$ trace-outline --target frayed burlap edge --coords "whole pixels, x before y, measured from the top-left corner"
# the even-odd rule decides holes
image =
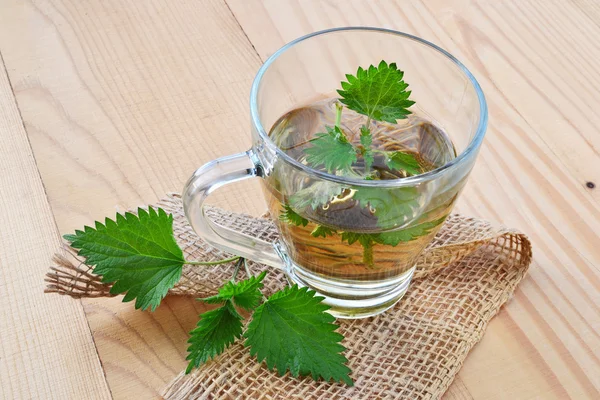
[[[188,375],[180,374],[162,393],[168,399],[241,398],[269,398],[343,399],[374,398],[438,399],[444,393],[460,368],[469,351],[481,338],[489,321],[512,294],[516,286],[526,273],[531,260],[531,246],[526,236],[510,229],[493,227],[485,221],[452,214],[420,258],[412,285],[404,299],[396,306],[380,316],[359,320],[340,320],[340,331],[345,337],[344,344],[355,384],[352,388],[336,383],[320,382],[277,375],[252,359],[239,341],[216,359]],[[53,265],[47,275],[47,291],[77,297],[95,297],[110,296],[110,286],[102,282],[67,245],[55,256]],[[228,256],[213,248],[197,237],[185,220],[179,195],[171,194],[156,204],[174,215],[174,233],[188,260],[213,261]],[[184,267],[182,279],[169,293],[202,297],[213,294],[222,283],[230,278],[232,264],[208,267]],[[208,212],[216,222],[255,237],[270,241],[277,240],[277,231],[269,219],[258,219],[213,208]],[[284,274],[273,270],[265,280],[266,291],[272,292],[286,285]],[[265,267],[250,263],[251,274]]]

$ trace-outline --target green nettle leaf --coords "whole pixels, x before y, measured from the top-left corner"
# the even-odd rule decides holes
[[[317,225],[313,231],[311,232],[311,236],[316,237],[322,237],[327,238],[325,237],[331,236],[337,233],[336,231],[327,227],[321,225]]]
[[[237,283],[229,282],[219,289],[218,294],[201,300],[210,304],[220,303],[225,301],[232,300],[235,305],[248,311],[255,309],[258,305],[262,296],[260,290],[263,286],[262,282],[267,272],[263,271],[258,277],[251,277],[248,279]]]
[[[379,227],[388,228],[392,225],[399,223],[413,216],[414,210],[418,209],[419,205],[419,193],[416,187],[385,188],[369,187],[362,187],[353,194],[353,199],[358,201],[361,207],[369,207],[374,210],[374,215],[378,218],[377,222]]]
[[[430,233],[433,229],[437,227],[445,221],[446,216],[433,221],[427,222],[411,227],[402,229],[395,231],[379,233],[376,237],[376,242],[386,245],[395,246],[402,242],[407,242]]]
[[[343,97],[339,100],[349,108],[374,120],[396,123],[398,119],[403,119],[412,112],[407,109],[415,103],[408,99],[411,92],[406,90],[408,86],[403,80],[404,72],[398,69],[395,63],[388,64],[382,60],[377,67],[372,65],[366,70],[359,66],[356,76],[346,75],[347,81],[341,83],[342,89],[337,92]]]
[[[328,381],[342,381],[350,385],[354,384],[349,376],[350,370],[345,364],[348,360],[341,354],[345,349],[339,342],[343,339],[342,335],[333,331],[338,327],[334,324],[335,318],[325,311],[330,307],[322,303],[323,297],[315,296],[315,292],[294,285],[272,295],[267,301],[257,308],[245,334],[246,339],[245,344],[250,347],[251,355],[256,356],[259,362],[266,360],[267,367],[271,370],[275,367],[281,377],[288,369],[294,377],[310,374],[315,381],[320,377]]]
[[[289,205],[285,204],[283,206],[284,209],[280,215],[279,219],[284,222],[298,226],[305,226],[310,222],[305,218],[297,214]]]
[[[317,181],[315,182],[311,182],[310,186],[302,189],[292,195],[289,199],[289,205],[295,209],[299,210],[303,210],[310,207],[315,210],[319,207],[324,205],[343,192],[345,188],[327,181]]]
[[[318,133],[314,138],[310,140],[311,146],[306,148],[304,151],[307,156],[305,161],[313,167],[324,166],[328,173],[333,173],[336,171],[350,170],[352,164],[357,161],[357,157],[356,150],[353,145],[349,142],[339,127],[331,127],[327,126],[327,133]]]
[[[95,222],[95,229],[86,225],[83,231],[78,230],[73,234],[64,236],[65,239],[71,242],[71,247],[79,249],[78,254],[84,257],[88,265],[94,266],[94,274],[101,275],[103,282],[114,284],[109,292],[116,294],[126,293],[123,302],[136,299],[135,307],[143,309],[151,308],[153,310],[159,305],[161,300],[180,278],[183,266],[185,262],[182,251],[177,244],[173,235],[173,216],[167,214],[164,210],[151,208],[147,211],[140,208],[137,216],[131,213],[117,214],[116,221],[106,218],[105,223]]]
[[[196,368],[220,354],[238,338],[242,335],[242,318],[235,309],[231,300],[226,300],[224,305],[216,309],[203,313],[195,329],[190,332],[191,336],[189,340],[188,355],[186,359],[190,361],[186,370],[186,374],[190,372],[193,368]]]
[[[368,247],[372,245],[375,234],[362,233],[352,232],[342,232],[341,239],[351,245],[358,242],[364,247]]]
[[[417,175],[421,173],[422,169],[416,157],[412,154],[399,151],[388,153],[386,155],[385,161],[389,168],[393,170],[403,170],[407,172],[412,175]]]

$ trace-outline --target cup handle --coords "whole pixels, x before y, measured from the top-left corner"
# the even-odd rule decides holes
[[[220,250],[240,256],[256,262],[283,269],[283,264],[282,260],[275,250],[273,244],[233,230],[217,224],[209,219],[203,208],[204,202],[213,191],[226,184],[232,183],[246,179],[261,176],[262,167],[254,155],[253,150],[220,158],[210,162],[197,169],[185,185],[182,198],[185,215],[195,232],[204,240]]]

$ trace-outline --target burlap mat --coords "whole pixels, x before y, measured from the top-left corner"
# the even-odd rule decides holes
[[[514,230],[493,227],[485,221],[453,214],[418,261],[414,279],[406,296],[393,308],[379,316],[360,320],[338,320],[355,386],[351,387],[336,383],[315,382],[308,378],[280,377],[252,359],[240,340],[220,356],[188,375],[180,374],[163,392],[165,399],[260,399],[287,399],[291,398],[318,399],[439,399],[448,388],[470,350],[481,338],[489,321],[509,298],[529,267],[531,259],[531,245],[526,236]],[[109,296],[109,285],[104,284],[67,248],[67,252],[54,258],[56,262],[47,275],[48,291],[79,297]],[[188,260],[218,260],[227,256],[202,241],[186,222],[179,195],[172,194],[156,204],[174,215],[174,233]],[[199,296],[212,295],[222,283],[230,278],[232,265],[219,265],[212,267],[185,266],[181,280],[170,293]],[[272,221],[227,212],[219,209],[209,209],[210,216],[220,223],[259,238],[271,241],[278,237]],[[272,269],[265,280],[265,291],[272,292],[283,287],[287,283],[282,272]],[[253,274],[266,267],[250,264]]]

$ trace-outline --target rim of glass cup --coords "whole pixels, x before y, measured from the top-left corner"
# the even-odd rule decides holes
[[[259,70],[252,84],[250,96],[250,109],[252,121],[264,143],[274,150],[276,154],[288,163],[305,172],[323,179],[342,184],[357,186],[386,187],[400,187],[418,184],[435,179],[448,171],[453,169],[471,154],[477,150],[481,144],[487,128],[488,116],[487,104],[481,87],[470,71],[457,59],[447,51],[428,41],[413,35],[389,29],[369,27],[342,27],[319,31],[300,37],[284,45],[266,60]],[[403,37],[431,48],[452,61],[463,73],[468,79],[476,91],[479,104],[479,120],[476,132],[465,149],[455,158],[442,166],[435,169],[419,175],[391,180],[363,180],[355,178],[336,176],[323,171],[319,171],[301,163],[288,155],[271,140],[263,126],[259,116],[257,101],[258,90],[264,74],[275,60],[285,52],[297,44],[311,38],[341,31],[366,31],[384,33]]]

